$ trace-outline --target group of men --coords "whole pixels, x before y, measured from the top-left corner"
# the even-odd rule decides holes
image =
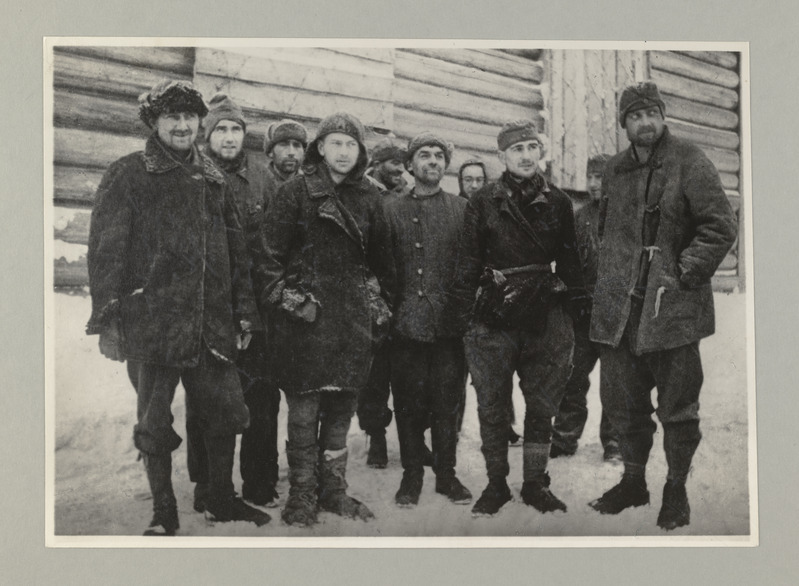
[[[268,523],[270,515],[256,506],[277,506],[277,417],[282,389],[288,408],[289,493],[280,516],[288,525],[313,526],[320,510],[366,521],[374,516],[365,504],[347,495],[347,435],[354,413],[371,439],[368,464],[378,469],[387,465],[385,430],[393,416],[386,403],[392,392],[403,474],[394,502],[404,508],[419,503],[426,464],[435,473],[435,491],[457,504],[472,503],[472,494],[456,476],[456,452],[468,374],[476,391],[481,442],[489,482],[471,509],[474,516],[493,516],[510,500],[508,447],[521,439],[523,467],[522,501],[543,513],[567,509],[550,488],[548,459],[573,454],[585,423],[588,375],[601,358],[602,439],[606,459],[620,458],[625,465],[621,482],[589,505],[608,515],[650,502],[644,473],[655,427],[650,393],[655,386],[669,470],[657,525],[669,530],[690,523],[685,483],[699,438],[698,396],[702,381],[698,340],[713,333],[713,299],[709,280],[736,237],[736,223],[714,167],[698,148],[668,133],[663,101],[652,82],[623,89],[618,118],[632,145],[614,157],[592,157],[587,168],[590,202],[575,217],[569,197],[545,179],[539,166],[543,145],[532,120],[509,121],[497,133],[498,156],[506,170],[490,182],[483,162],[469,159],[458,171],[461,194],[446,193],[440,185],[454,153],[451,143],[437,133],[421,132],[404,149],[388,137],[367,154],[364,125],[351,114],[337,113],[322,119],[312,142],[302,124],[287,119],[269,127],[264,146],[269,165],[251,159],[243,148],[247,125],[241,109],[226,95],[213,96],[208,105],[190,82],[165,80],[140,98],[140,117],[153,131],[144,148],[112,164],[98,188],[92,218],[88,261],[93,310],[86,332],[99,335],[102,354],[125,362],[139,402],[133,440],[143,459],[153,498],[154,515],[145,535],[174,535],[180,524],[171,478],[171,454],[182,441],[172,426],[171,404],[178,382],[185,387],[188,467],[194,487],[194,508],[212,520]],[[514,374],[525,398],[524,429],[521,438],[512,429]],[[235,435],[241,434],[242,500],[233,489]],[[195,146],[202,119],[207,146]],[[432,451],[424,443],[429,428]]]

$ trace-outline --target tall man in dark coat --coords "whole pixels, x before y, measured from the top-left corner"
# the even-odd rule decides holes
[[[585,319],[575,325],[574,368],[565,389],[554,424],[550,457],[570,456],[575,453],[587,419],[587,395],[590,385],[589,377],[599,359],[600,345],[589,340],[590,319]],[[600,154],[589,159],[586,168],[587,184],[590,200],[575,213],[575,227],[583,273],[587,289],[592,294],[596,284],[599,249],[598,227],[603,173],[610,155]],[[617,462],[621,459],[616,435],[606,413],[603,409],[601,416],[599,434],[603,449],[603,460]]]
[[[518,372],[526,405],[523,452],[522,500],[543,513],[567,508],[549,489],[550,479],[547,470],[553,419],[571,369],[574,324],[566,309],[578,318],[587,303],[576,245],[572,207],[568,196],[547,182],[537,170],[542,146],[533,121],[519,120],[504,125],[498,135],[499,158],[507,168],[498,181],[490,183],[467,200],[458,275],[453,291],[454,317],[470,324],[464,339],[469,370],[477,395],[481,437],[489,483],[471,511],[476,516],[493,515],[512,497],[506,479],[509,472],[507,431],[509,423],[508,403],[513,389],[513,374]]]
[[[104,176],[97,193],[92,214],[88,259],[93,311],[86,332],[100,335],[100,349],[107,357],[128,362],[128,374],[137,394],[137,419],[133,441],[142,454],[153,498],[154,517],[145,535],[174,535],[180,524],[171,479],[171,454],[182,441],[172,427],[171,403],[179,381],[186,390],[187,412],[193,413],[204,444],[209,487],[205,514],[218,521],[248,520],[262,526],[270,517],[236,498],[232,480],[236,435],[247,427],[249,418],[233,360],[249,329],[259,322],[251,287],[245,243],[235,202],[223,176],[211,161],[193,146],[201,119],[208,112],[200,94],[189,82],[164,80],[140,98],[140,117],[153,131],[142,152],[133,153],[113,163]]]
[[[619,123],[626,131],[632,145],[609,160],[604,178],[600,229],[601,249],[590,334],[591,340],[601,343],[601,395],[618,435],[625,469],[621,482],[590,504],[601,513],[612,514],[650,502],[644,474],[655,431],[651,390],[658,388],[657,414],[664,431],[664,446],[668,469],[657,525],[668,530],[690,523],[690,511],[685,484],[700,437],[698,398],[703,379],[698,340],[714,333],[714,309],[711,278],[736,238],[736,221],[713,164],[697,146],[671,135],[664,121],[665,107],[655,83],[644,82],[624,89],[619,102]]]
[[[237,362],[242,389],[250,415],[250,425],[242,434],[240,454],[240,471],[242,479],[242,497],[260,506],[277,507],[278,456],[277,434],[280,393],[273,373],[272,352],[263,331],[257,331],[246,349],[240,352]],[[247,127],[240,107],[225,94],[218,94],[209,101],[209,112],[204,121],[205,136],[207,144],[206,153],[224,173],[239,209],[249,254],[253,258],[262,252],[261,231],[265,211],[272,195],[266,188],[273,180],[266,165],[247,154],[243,147]],[[192,458],[195,446],[202,447],[202,443],[193,442],[191,428],[194,418],[187,418],[190,474],[204,458]],[[204,510],[203,489],[207,486],[201,473],[195,492],[195,510]],[[269,316],[264,310],[261,316],[264,324],[268,324]]]
[[[472,495],[456,477],[457,418],[465,397],[466,366],[461,335],[446,313],[449,292],[454,278],[465,200],[442,190],[440,184],[452,155],[451,146],[439,136],[426,131],[409,141],[407,153],[408,166],[416,183],[409,194],[390,200],[384,208],[391,242],[386,283],[394,310],[390,347],[391,385],[393,390],[401,457],[404,473],[395,501],[401,507],[417,506],[423,483],[425,446],[424,433],[429,421],[432,435],[433,470],[436,475],[436,491],[457,504],[469,504]]]
[[[381,254],[380,224],[382,215],[378,190],[362,176],[367,164],[363,125],[354,116],[340,112],[321,121],[316,139],[309,145],[304,173],[283,185],[268,210],[264,227],[265,255],[257,273],[265,284],[261,295],[264,302],[273,304],[277,312],[274,319],[278,384],[285,391],[288,405],[288,447],[290,493],[281,517],[288,524],[309,526],[317,522],[317,507],[344,516],[367,519],[373,516],[366,506],[346,494],[347,434],[360,389],[367,383],[377,328],[387,329],[389,314],[375,276]]]

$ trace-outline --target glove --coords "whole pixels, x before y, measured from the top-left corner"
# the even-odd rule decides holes
[[[102,355],[112,360],[122,362],[126,361],[121,350],[122,341],[122,335],[120,323],[118,319],[114,319],[101,331],[99,341],[99,348]]]

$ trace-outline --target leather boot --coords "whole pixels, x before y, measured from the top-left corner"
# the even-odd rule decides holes
[[[346,470],[348,455],[346,448],[342,451],[333,452],[325,450],[321,455],[319,467],[319,508],[326,511],[345,517],[367,521],[374,518],[373,513],[362,503],[346,494],[347,485],[346,478]]]
[[[667,480],[664,486],[662,504],[657,521],[657,525],[666,530],[672,530],[678,527],[684,526],[690,524],[690,508],[685,487],[685,482],[680,480]]]
[[[165,454],[149,454],[142,452],[145,467],[153,499],[153,517],[148,528],[143,535],[148,536],[174,536],[179,526],[177,507],[171,479],[171,453]]]
[[[308,447],[298,447],[287,440],[286,450],[289,467],[289,478],[290,486],[289,495],[281,515],[284,522],[289,525],[303,526],[308,527],[317,523],[317,478],[316,469],[318,456],[315,445]]]
[[[367,466],[371,468],[380,469],[385,469],[388,463],[385,430],[381,430],[379,432],[372,433],[368,435],[369,439],[369,449],[367,459]]]
[[[206,504],[206,516],[209,520],[218,522],[245,521],[254,523],[259,527],[268,523],[271,519],[269,515],[244,503],[241,499],[237,497],[233,486],[232,477],[236,439],[234,434],[217,436],[210,436],[206,433],[205,442],[209,463],[209,492]]]

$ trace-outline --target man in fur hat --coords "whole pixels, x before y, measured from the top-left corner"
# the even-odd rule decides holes
[[[284,119],[270,125],[267,130],[264,145],[264,152],[270,160],[267,168],[268,172],[268,179],[267,190],[269,194],[275,194],[281,185],[301,172],[301,168],[308,142],[307,130],[304,125],[296,121],[288,119]]]
[[[240,353],[237,364],[245,401],[250,412],[250,425],[242,434],[240,454],[240,471],[242,479],[242,497],[256,505],[271,507],[277,506],[278,457],[277,434],[280,392],[273,376],[272,351],[263,332],[259,331],[255,333],[247,348]],[[228,95],[218,94],[209,101],[209,111],[204,121],[206,153],[223,172],[238,204],[249,254],[252,259],[263,252],[260,239],[264,211],[270,199],[266,188],[270,181],[269,172],[263,163],[248,155],[243,147],[247,126],[241,109]],[[202,449],[202,443],[193,442],[191,429],[195,424],[194,418],[187,417],[189,465],[190,474],[205,459],[192,457],[195,448]],[[204,510],[204,491],[207,486],[200,471],[195,492],[195,510]],[[269,316],[262,311],[262,321],[267,325]]]
[[[590,320],[586,319],[575,326],[574,368],[568,382],[555,419],[550,457],[554,458],[573,455],[576,451],[587,420],[587,395],[590,384],[589,377],[599,359],[600,345],[590,341],[588,334]],[[591,200],[575,212],[575,226],[580,257],[587,290],[592,294],[595,287],[599,252],[598,226],[603,172],[610,155],[600,154],[589,159],[586,168],[587,187]],[[603,409],[601,417],[599,433],[605,461],[617,462],[621,459],[616,435],[606,413]]]
[[[392,247],[386,264],[391,267],[386,273],[394,278],[386,284],[394,312],[390,345],[391,385],[393,391],[401,458],[404,474],[394,500],[400,508],[417,506],[423,484],[425,448],[424,433],[429,421],[432,436],[433,470],[436,476],[435,490],[457,504],[469,504],[472,496],[455,475],[458,413],[465,398],[466,367],[461,336],[446,314],[447,296],[455,273],[465,200],[442,190],[440,184],[452,155],[452,147],[438,135],[426,131],[410,140],[407,151],[407,165],[416,182],[409,194],[388,201],[384,209]]]
[[[236,437],[248,426],[249,417],[234,363],[238,349],[259,320],[251,287],[245,243],[234,198],[218,168],[193,145],[207,108],[199,92],[189,82],[165,80],[140,97],[140,117],[153,131],[143,150],[113,162],[100,183],[92,215],[88,256],[92,311],[86,333],[100,335],[100,352],[115,360],[127,361],[127,373],[137,393],[137,422],[134,428],[134,442],[143,458],[153,498],[154,515],[145,535],[174,535],[179,526],[176,501],[171,480],[171,454],[182,441],[172,427],[171,403],[178,383],[182,382],[186,392],[187,412],[197,416],[198,432],[204,444],[208,484],[205,514],[215,521],[250,521],[262,526],[270,516],[245,504],[234,492],[232,474]]]
[[[469,370],[477,396],[482,447],[489,483],[472,509],[473,516],[491,516],[512,498],[506,479],[509,473],[507,431],[509,423],[508,406],[517,372],[526,404],[524,423],[522,501],[543,513],[566,509],[566,505],[552,493],[547,468],[553,419],[571,369],[573,342],[573,321],[587,312],[587,303],[576,245],[572,207],[567,195],[544,180],[538,165],[542,145],[533,121],[519,120],[504,124],[497,137],[498,155],[506,169],[498,181],[490,183],[467,200],[458,273],[453,290],[453,317],[466,332],[464,339]]]
[[[698,400],[703,378],[698,341],[714,333],[714,311],[711,278],[737,237],[736,221],[715,167],[697,146],[671,135],[664,119],[665,105],[654,82],[643,82],[623,89],[619,105],[619,122],[632,144],[609,161],[603,178],[599,233],[602,243],[590,330],[590,339],[601,344],[601,392],[603,404],[619,437],[625,473],[619,483],[589,505],[603,514],[617,514],[627,508],[650,503],[645,472],[656,426],[652,419],[651,389],[658,388],[657,415],[662,425],[668,471],[657,525],[668,531],[690,523],[690,510],[685,485],[700,438]]]
[[[288,405],[288,446],[290,493],[281,516],[286,524],[308,526],[317,522],[317,509],[344,516],[366,520],[374,517],[366,506],[346,494],[347,434],[356,406],[358,393],[367,382],[372,361],[372,353],[381,331],[387,329],[390,313],[380,295],[380,286],[376,278],[384,245],[380,199],[377,189],[363,176],[368,162],[362,123],[350,114],[336,113],[321,121],[316,139],[309,145],[302,174],[283,185],[267,211],[264,227],[265,256],[257,270],[259,282],[265,283],[260,299],[274,306],[278,385],[285,391]]]

